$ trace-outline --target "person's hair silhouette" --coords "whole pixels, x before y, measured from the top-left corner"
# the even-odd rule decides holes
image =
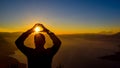
[[[52,66],[51,67],[52,61],[52,59],[54,55],[55,55],[59,48],[61,44],[61,41],[57,38],[55,34],[51,32],[41,24],[37,24],[35,25],[29,30],[22,34],[15,42],[16,45],[19,50],[27,56],[28,62],[28,68],[51,68]],[[34,28],[37,26],[41,26],[43,28],[43,32],[45,32],[49,35],[53,42],[53,46],[50,48],[45,49],[44,47],[45,41],[45,36],[43,34],[39,33],[38,33],[34,36],[35,48],[36,49],[30,48],[25,46],[24,43],[25,39],[32,33],[34,32]]]

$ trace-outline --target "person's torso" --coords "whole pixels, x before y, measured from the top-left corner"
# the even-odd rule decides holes
[[[34,50],[34,51],[27,55],[28,63],[28,68],[51,68],[51,65],[53,56],[46,51],[44,50],[45,51]]]

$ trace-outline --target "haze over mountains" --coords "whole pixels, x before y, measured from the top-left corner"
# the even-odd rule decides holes
[[[119,45],[120,47],[120,32],[118,32],[118,33],[110,35],[98,34],[74,34],[58,35],[58,36],[61,40],[62,41],[62,45],[58,52],[54,57],[53,62],[53,68],[55,68],[61,66],[62,66],[62,68],[95,68],[120,68],[120,61],[116,61],[103,59],[99,58],[101,57],[114,54],[115,52],[119,52],[120,50]],[[16,47],[14,43],[14,42],[21,34],[21,32],[8,33],[6,32],[0,32],[0,60],[3,60],[1,61],[0,62],[0,66],[4,60],[4,64],[7,64],[7,60],[8,61],[14,62],[11,64],[15,64],[16,63],[21,64],[21,68],[25,68],[25,64],[27,63],[27,59],[26,58]],[[26,46],[30,47],[34,47],[33,44],[34,46],[33,38],[33,34],[29,36],[29,37],[25,42]],[[52,46],[52,42],[50,40],[48,36],[46,36],[47,38],[47,42],[45,46],[47,47],[51,47]]]

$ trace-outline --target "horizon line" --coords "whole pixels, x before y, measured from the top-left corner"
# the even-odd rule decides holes
[[[70,34],[68,35],[77,34],[102,34],[107,35],[119,33],[120,31],[118,32],[112,32],[110,33],[108,32],[109,33],[105,32],[101,33],[103,32],[96,32],[92,33],[88,32],[89,33],[85,32],[87,33],[62,33],[64,34],[60,33],[56,33],[54,34],[61,35],[66,35]],[[3,31],[0,31],[0,33],[19,33],[23,33],[25,31],[21,31],[11,32],[4,31],[6,32]],[[54,32],[53,31],[53,33],[54,33]]]

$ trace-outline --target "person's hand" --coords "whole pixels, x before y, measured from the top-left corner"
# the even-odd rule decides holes
[[[34,30],[36,27],[40,27],[44,29],[43,30],[39,32],[48,32],[49,30],[42,24],[38,23],[36,24],[28,31],[32,32],[36,31]]]
[[[43,24],[39,24],[37,25],[43,28],[43,31],[41,32],[48,32],[49,31]]]
[[[39,25],[37,24],[36,24],[30,29],[29,30],[30,32],[34,32],[35,27]]]

